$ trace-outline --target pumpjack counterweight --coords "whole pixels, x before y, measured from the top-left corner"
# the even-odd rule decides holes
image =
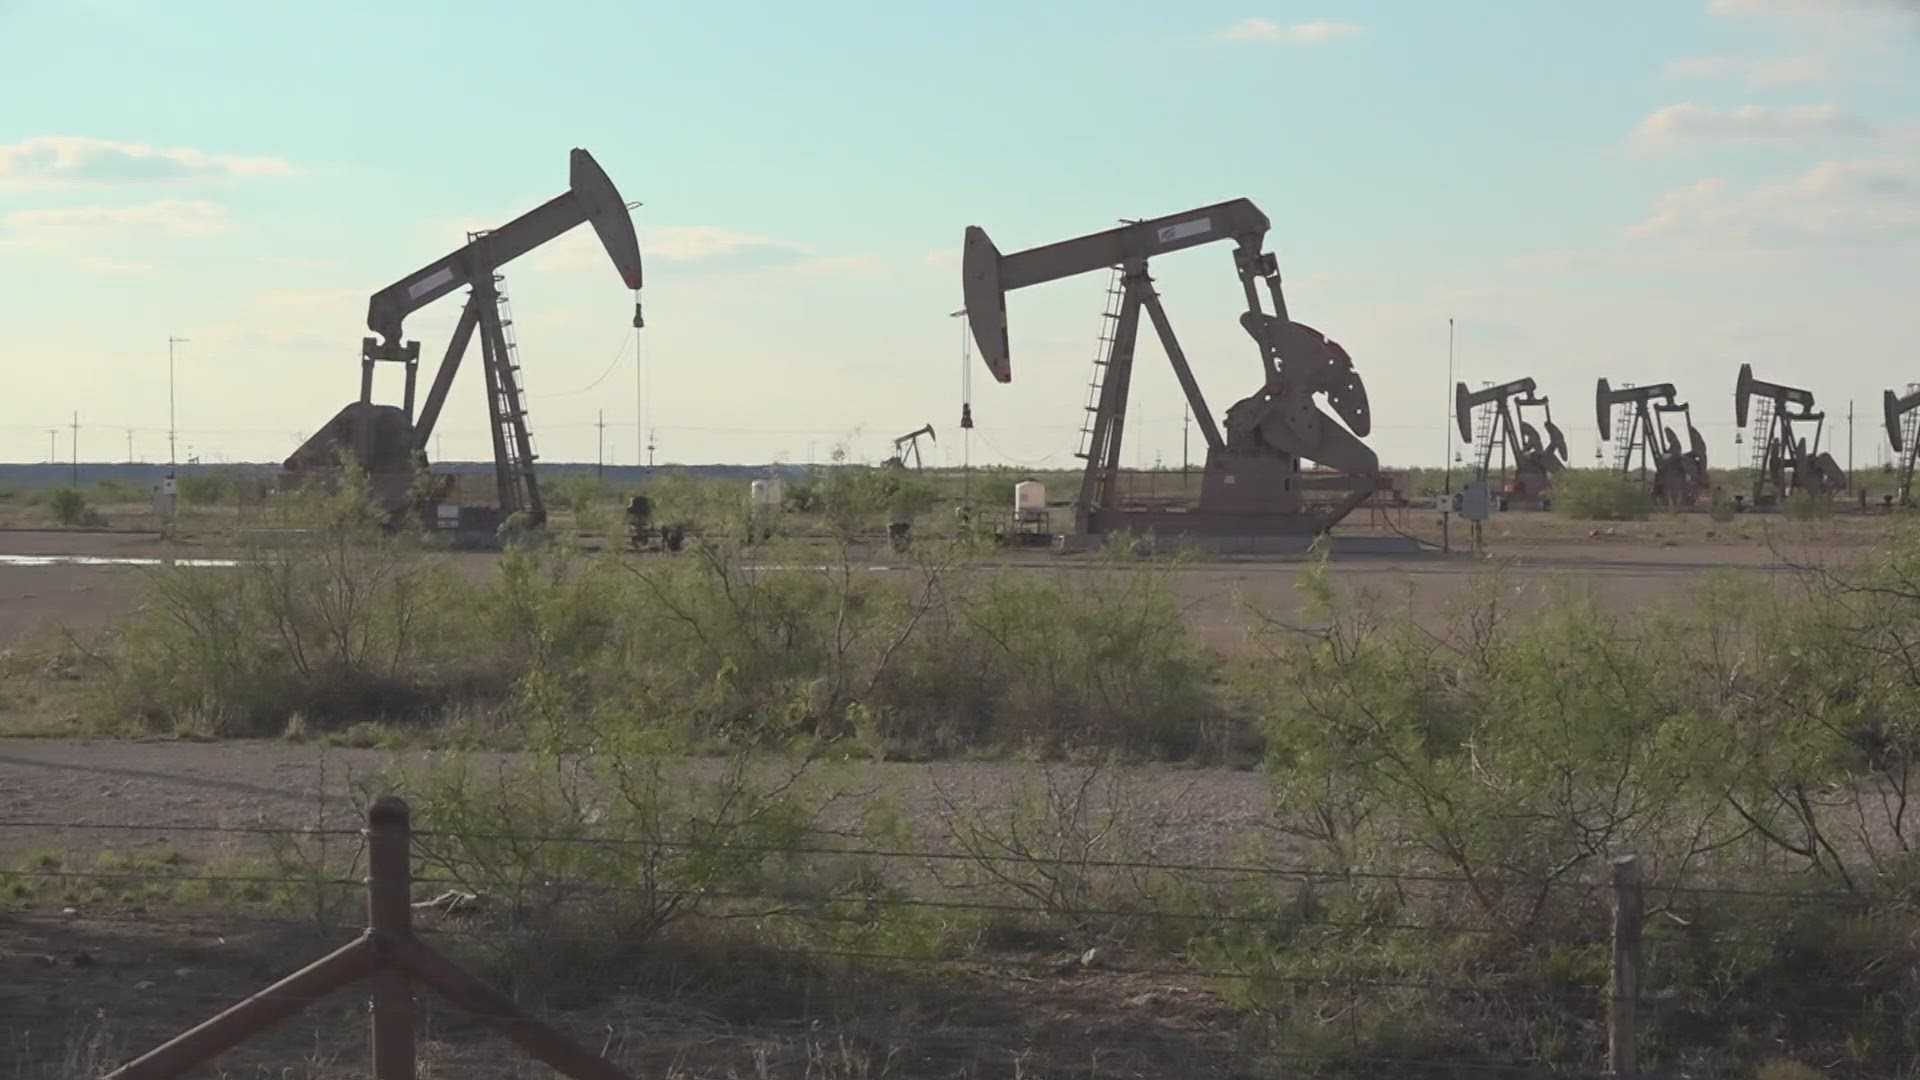
[[[604,171],[585,149],[571,150],[569,190],[499,228],[470,234],[467,244],[371,296],[366,324],[374,336],[363,338],[360,396],[288,459],[284,468],[293,480],[337,470],[346,451],[351,450],[390,509],[399,512],[413,499],[415,473],[426,465],[426,450],[463,357],[477,335],[481,352],[500,517],[521,512],[539,525],[547,513],[535,470],[536,454],[529,426],[513,322],[502,285],[501,267],[586,222],[592,225],[625,285],[634,292],[633,328],[644,326],[639,296],[643,274],[638,243],[628,206]],[[414,312],[463,287],[469,290],[467,302],[417,417],[415,399],[420,343],[403,339],[403,321]],[[406,370],[402,407],[373,403],[375,366],[383,362],[401,363]],[[449,485],[441,481],[435,491],[443,494]]]
[[[1097,359],[1080,454],[1086,463],[1075,509],[1079,531],[1091,534],[1128,530],[1213,536],[1310,535],[1327,531],[1378,488],[1378,460],[1362,440],[1371,431],[1366,387],[1345,350],[1317,330],[1289,319],[1276,256],[1262,250],[1270,220],[1248,199],[1238,199],[1005,255],[980,226],[966,229],[963,257],[963,290],[971,335],[989,372],[1003,384],[1013,377],[1005,295],[1010,291],[1104,269],[1117,274],[1101,356]],[[1239,321],[1260,354],[1260,389],[1232,405],[1218,424],[1204,397],[1149,274],[1150,258],[1214,242],[1229,242],[1247,306]],[[1155,329],[1208,451],[1198,504],[1188,509],[1129,505],[1118,481],[1136,343],[1143,313]],[[1311,506],[1305,496],[1314,489],[1334,497],[1323,507]],[[1303,474],[1302,462],[1316,462],[1332,472]]]

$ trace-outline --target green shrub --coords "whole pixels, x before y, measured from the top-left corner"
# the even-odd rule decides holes
[[[722,761],[662,756],[668,747],[652,737],[629,731],[607,731],[595,754],[584,758],[480,768],[459,755],[445,756],[421,769],[393,768],[375,785],[406,796],[418,821],[431,823],[431,833],[415,837],[421,860],[439,878],[483,898],[493,920],[507,928],[539,931],[588,926],[598,939],[632,947],[679,919],[723,912],[731,900],[771,887],[798,864],[791,850],[818,836],[816,818],[833,800],[806,763],[782,767],[738,755]]]
[[[873,524],[878,516],[909,516],[929,510],[939,502],[939,494],[932,481],[912,471],[895,468],[877,468],[837,463],[817,469],[810,475],[785,487],[784,505],[787,510],[798,513],[825,515],[841,528],[854,531]]]
[[[545,482],[542,489],[545,500],[550,508],[562,509],[578,513],[589,509],[598,504],[615,501],[618,497],[618,491],[592,475],[568,473],[553,478]]]
[[[146,600],[109,655],[108,703],[118,713],[166,731],[261,735],[279,734],[293,716],[324,722],[421,716],[444,706],[453,682],[448,658],[457,655],[460,591],[450,572],[407,537],[385,534],[382,514],[362,485],[348,485],[338,494],[299,493],[277,506],[274,536],[250,540],[232,567],[165,565],[148,570]]]
[[[1833,512],[1833,498],[1829,495],[1816,495],[1803,489],[1792,491],[1782,504],[1782,513],[1791,520],[1800,521],[1824,520],[1831,517]]]
[[[190,471],[179,474],[177,489],[181,502],[188,505],[205,506],[228,505],[237,502],[240,490],[239,477],[229,469],[203,471]]]
[[[52,491],[47,498],[47,507],[59,523],[68,526],[79,526],[93,524],[98,518],[89,507],[85,496],[78,488],[64,487]]]
[[[1564,470],[1555,477],[1553,491],[1554,506],[1576,519],[1614,521],[1643,520],[1651,515],[1654,505],[1650,491],[1641,480],[1602,470]]]
[[[779,747],[801,742],[861,740],[888,753],[918,755],[1017,746],[1059,753],[1093,745],[1174,758],[1215,751],[1228,728],[1210,665],[1183,622],[1163,566],[1050,576],[969,570],[955,551],[933,551],[909,579],[868,573],[845,552],[833,562],[777,544],[750,562],[732,545],[703,545],[684,558],[627,565],[614,558],[586,559],[557,550],[511,552],[477,603],[492,647],[525,669],[516,700],[528,723],[545,729],[611,724],[670,733],[677,746],[724,744]]]
[[[124,503],[146,501],[146,492],[142,489],[122,480],[107,478],[95,482],[92,486],[97,499],[102,502]]]

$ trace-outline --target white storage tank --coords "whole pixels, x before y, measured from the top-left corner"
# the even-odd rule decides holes
[[[1027,518],[1044,514],[1047,506],[1045,487],[1041,482],[1030,480],[1017,483],[1014,488],[1014,512],[1016,517]]]
[[[750,489],[750,506],[756,510],[775,510],[781,506],[782,498],[781,481],[776,478],[751,481]]]

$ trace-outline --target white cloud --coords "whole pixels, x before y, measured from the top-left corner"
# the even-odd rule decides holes
[[[665,264],[675,276],[696,273],[740,273],[779,270],[824,274],[875,272],[884,268],[878,260],[865,256],[827,256],[790,242],[715,226],[658,226],[639,230],[641,253],[651,281],[653,268]],[[542,272],[613,273],[596,235],[584,226],[549,244],[530,257],[531,264]]]
[[[642,255],[674,262],[695,263],[747,264],[786,263],[807,257],[803,248],[783,241],[712,226],[667,226],[647,230]]]
[[[1215,36],[1221,40],[1235,43],[1298,46],[1315,45],[1361,34],[1364,28],[1352,23],[1328,20],[1319,20],[1287,25],[1263,18],[1247,18],[1224,30],[1218,31]]]
[[[226,179],[289,175],[296,170],[281,158],[222,155],[189,148],[159,148],[143,144],[72,136],[39,136],[0,146],[0,190],[17,185],[41,185],[77,183],[158,182],[197,179]]]
[[[1710,14],[1727,17],[1769,18],[1798,39],[1808,42],[1823,42],[1828,45],[1879,47],[1901,40],[1920,41],[1920,0],[1710,0],[1708,7]]]
[[[1824,162],[1791,179],[1757,185],[1741,192],[1720,178],[1699,181],[1662,198],[1649,218],[1633,228],[1630,235],[1639,239],[1670,241],[1705,249],[1744,250],[1843,246],[1886,247],[1920,241],[1920,162],[1882,156]]]
[[[1663,154],[1720,146],[1763,146],[1779,148],[1796,148],[1843,139],[1864,137],[1872,133],[1869,124],[1830,105],[1771,107],[1752,105],[1726,109],[1697,103],[1684,103],[1660,108],[1641,122],[1630,136],[1628,145],[1641,154]]]
[[[924,261],[927,266],[937,269],[957,269],[961,264],[962,254],[959,248],[939,249],[928,252]]]
[[[1832,21],[1920,17],[1920,3],[1915,0],[1709,0],[1708,11],[1717,16],[1762,16],[1789,19],[1806,19]]]
[[[1665,67],[1668,75],[1682,78],[1727,79],[1743,81],[1753,87],[1771,87],[1807,83],[1824,79],[1828,73],[1827,62],[1817,58],[1744,59],[1705,58],[1674,60]]]
[[[162,200],[144,204],[124,206],[89,206],[53,209],[25,209],[0,213],[0,243],[62,249],[108,242],[118,249],[139,241],[200,239],[226,233],[233,225],[225,206],[204,200]]]

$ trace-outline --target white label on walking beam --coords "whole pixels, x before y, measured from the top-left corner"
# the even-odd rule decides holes
[[[409,286],[408,293],[409,299],[414,299],[452,280],[454,276],[453,270],[447,267],[443,267],[436,272]]]
[[[1193,221],[1162,227],[1158,230],[1157,237],[1159,243],[1165,244],[1193,236],[1204,234],[1211,231],[1211,218],[1202,218]]]

